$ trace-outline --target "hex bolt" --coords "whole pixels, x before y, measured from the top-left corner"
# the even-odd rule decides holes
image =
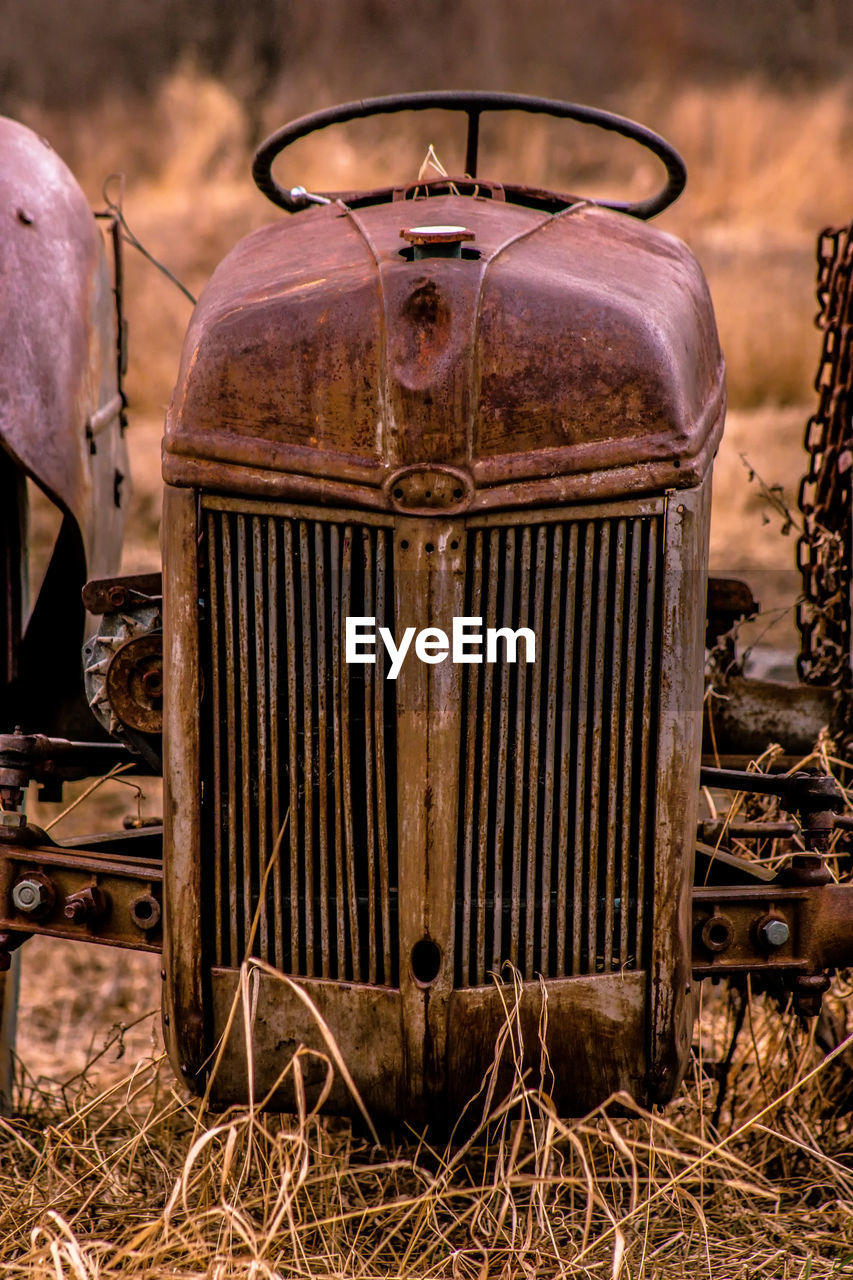
[[[773,948],[778,948],[786,944],[790,937],[790,930],[786,920],[776,917],[764,920],[759,929],[759,934],[762,942],[767,946]]]
[[[52,900],[51,888],[47,882],[33,878],[24,878],[17,882],[12,889],[12,901],[18,911],[27,914],[36,914],[49,906]]]

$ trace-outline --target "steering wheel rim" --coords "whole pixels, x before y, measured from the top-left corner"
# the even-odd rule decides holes
[[[521,94],[474,91],[431,91],[399,94],[350,102],[308,114],[287,124],[272,134],[258,148],[253,159],[252,176],[259,190],[276,205],[292,213],[306,208],[306,201],[299,188],[288,189],[281,186],[272,175],[272,166],[277,157],[294,142],[329,126],[367,117],[409,111],[444,109],[461,112],[468,115],[468,133],[466,151],[466,174],[476,179],[480,115],[485,112],[516,110],[573,120],[624,136],[650,151],[666,169],[666,181],[657,193],[641,201],[628,202],[593,200],[588,201],[646,221],[669,207],[683,191],[686,181],[686,167],[682,158],[672,145],[659,135],[635,121],[608,111],[579,104]],[[334,199],[334,193],[322,193],[323,199]],[[567,205],[577,198],[566,196]]]

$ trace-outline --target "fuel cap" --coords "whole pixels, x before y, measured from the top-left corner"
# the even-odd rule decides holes
[[[413,246],[415,260],[433,257],[460,258],[462,254],[462,243],[475,240],[475,233],[464,227],[449,225],[436,225],[415,227],[401,230],[400,236]]]

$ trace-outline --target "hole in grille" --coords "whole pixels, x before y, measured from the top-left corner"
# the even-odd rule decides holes
[[[252,923],[260,903],[258,923],[250,951],[292,974],[396,985],[398,981],[395,684],[384,678],[384,649],[378,645],[376,665],[346,664],[343,649],[345,616],[372,616],[393,630],[393,555],[391,530],[370,526],[207,509],[204,522],[206,565],[202,566],[201,662],[206,675],[202,707],[203,793],[202,812],[205,918],[211,925],[207,941],[214,964],[237,966],[248,950]],[[289,811],[278,858],[271,854]]]
[[[508,959],[526,976],[556,977],[636,968],[642,966],[644,889],[651,855],[660,641],[662,516],[644,516],[471,530],[468,538],[465,612],[489,627],[532,627],[537,637],[536,663],[464,666],[456,918],[455,983],[460,986],[481,984]]]

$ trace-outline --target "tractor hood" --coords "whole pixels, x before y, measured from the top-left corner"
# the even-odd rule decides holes
[[[165,477],[173,483],[340,500],[344,486],[355,504],[384,505],[389,481],[404,467],[443,464],[467,474],[481,506],[513,502],[524,485],[543,498],[607,496],[697,483],[716,449],[723,418],[723,365],[707,286],[695,259],[681,242],[630,217],[581,202],[555,215],[489,198],[446,195],[348,210],[339,204],[317,207],[251,234],[224,260],[209,282],[192,319],[167,423]],[[438,224],[462,226],[472,233],[459,258],[416,259],[401,230]]]

